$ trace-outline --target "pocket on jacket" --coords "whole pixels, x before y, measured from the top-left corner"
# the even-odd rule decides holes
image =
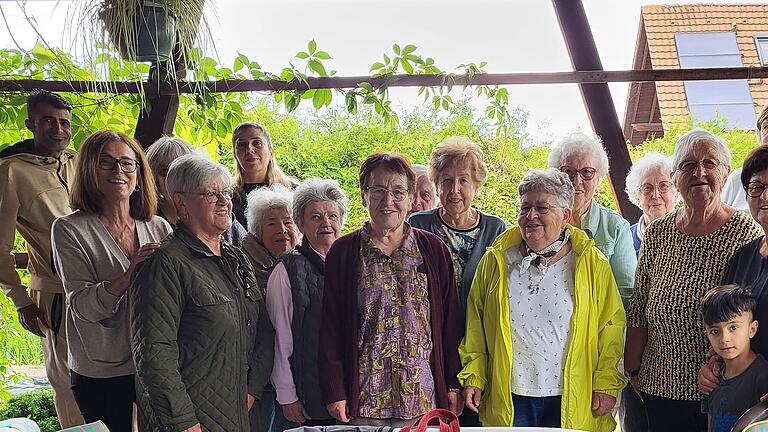
[[[209,287],[196,287],[191,293],[191,301],[197,306],[201,307],[221,305],[232,301],[232,299],[223,293],[216,291]]]
[[[615,241],[610,241],[610,240],[603,243],[596,243],[595,246],[604,254],[606,258],[610,260],[613,255],[615,251]]]

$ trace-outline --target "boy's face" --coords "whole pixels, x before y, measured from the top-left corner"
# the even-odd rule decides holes
[[[750,350],[750,339],[755,335],[758,325],[758,321],[754,320],[751,312],[746,312],[735,316],[725,322],[721,322],[711,325],[707,325],[705,333],[716,353],[726,360],[731,360],[736,358]]]

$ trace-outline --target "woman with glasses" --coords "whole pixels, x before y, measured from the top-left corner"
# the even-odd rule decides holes
[[[226,432],[250,430],[249,411],[269,380],[274,356],[274,334],[265,308],[264,293],[258,286],[250,262],[239,249],[222,240],[222,234],[232,223],[232,180],[226,168],[202,156],[186,155],[173,160],[168,173],[167,189],[181,220],[152,258],[139,269],[129,291],[132,347],[136,368],[136,387],[140,431]]]
[[[751,289],[756,302],[754,317],[761,324],[751,342],[751,350],[768,357],[768,270],[768,240],[765,234],[768,233],[768,180],[768,146],[762,145],[751,152],[744,162],[741,172],[742,192],[745,196],[751,215],[762,229],[763,235],[739,249],[730,260],[723,284],[737,284]],[[702,393],[709,394],[718,384],[722,362],[719,356],[713,355],[707,365],[700,368],[699,379],[699,387]]]
[[[330,414],[340,422],[361,425],[403,427],[435,407],[449,409],[458,414],[461,410],[461,390],[457,377],[460,367],[458,347],[463,331],[463,320],[450,252],[440,238],[433,234],[410,226],[405,222],[413,197],[416,179],[408,161],[400,155],[382,152],[369,155],[360,167],[359,183],[362,199],[370,218],[363,227],[336,240],[326,256],[323,308],[318,357],[322,398]]]
[[[135,400],[134,381],[135,368],[131,355],[127,293],[130,281],[138,265],[154,254],[161,240],[172,230],[167,222],[155,214],[157,203],[153,177],[141,147],[131,138],[121,133],[101,131],[88,136],[81,147],[71,194],[71,205],[75,212],[56,220],[52,227],[53,263],[63,283],[69,307],[66,318],[69,366],[71,370],[71,388],[84,419],[88,423],[102,420],[112,432],[131,431],[133,404]]]
[[[147,149],[146,156],[153,173],[158,195],[158,209],[157,214],[173,225],[177,223],[179,219],[172,200],[167,191],[166,184],[166,178],[171,163],[180,156],[194,153],[195,149],[189,142],[177,137],[163,136],[157,140]],[[246,233],[245,229],[236,219],[232,224],[229,229],[224,232],[223,239],[238,247]]]
[[[638,254],[645,231],[650,223],[672,211],[677,201],[677,190],[672,180],[672,174],[674,170],[671,158],[658,152],[651,152],[634,162],[626,178],[626,191],[632,203],[642,209],[643,213],[639,221],[630,227],[635,249]]]
[[[701,413],[700,396],[696,379],[700,364],[705,364],[709,345],[702,329],[700,300],[707,290],[722,283],[729,261],[737,250],[757,237],[760,232],[750,216],[721,202],[721,190],[730,170],[731,155],[723,139],[701,129],[693,129],[677,140],[673,156],[673,181],[682,198],[683,206],[657,220],[647,228],[640,253],[635,286],[628,313],[628,326],[624,368],[633,385],[641,394],[646,406],[650,431],[704,431],[707,427],[707,417]]]
[[[610,266],[593,241],[582,231],[569,224],[574,197],[574,189],[566,174],[554,169],[529,171],[518,186],[521,208],[516,225],[499,236],[480,261],[469,296],[466,331],[460,350],[463,367],[458,379],[464,386],[464,399],[468,408],[478,413],[484,427],[552,427],[604,432],[612,432],[616,425],[611,414],[618,393],[627,382],[617,367],[622,354],[625,314]]]
[[[565,137],[555,144],[551,150],[548,163],[550,168],[555,168],[567,174],[575,189],[574,200],[570,224],[585,231],[590,238],[594,240],[596,247],[608,258],[625,308],[631,296],[637,259],[628,223],[622,216],[598,203],[594,198],[599,183],[608,172],[609,165],[607,155],[599,139],[581,132],[575,132]]]

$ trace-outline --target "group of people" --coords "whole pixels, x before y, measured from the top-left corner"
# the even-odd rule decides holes
[[[235,176],[179,138],[163,137],[145,150],[129,136],[104,130],[86,137],[77,156],[69,150],[71,105],[56,93],[38,91],[29,96],[27,126],[34,137],[0,151],[0,216],[13,223],[0,227],[0,285],[17,307],[22,325],[42,338],[48,375],[62,427],[101,420],[114,432],[138,430],[279,432],[293,427],[342,424],[401,427],[436,407],[454,411],[464,426],[542,426],[613,432],[617,406],[623,431],[729,430],[739,415],[768,392],[768,324],[758,325],[768,310],[768,272],[763,271],[768,253],[768,147],[759,146],[730,178],[731,155],[724,140],[699,128],[679,137],[672,157],[654,152],[636,161],[627,178],[627,194],[644,212],[636,225],[594,200],[597,187],[608,172],[608,158],[598,138],[577,131],[554,144],[546,168],[529,170],[518,186],[520,210],[514,225],[479,209],[475,201],[488,176],[482,148],[466,137],[450,137],[433,148],[425,167],[392,152],[371,153],[359,167],[359,189],[368,217],[364,225],[341,235],[350,206],[345,190],[333,179],[289,177],[280,169],[268,131],[257,123],[243,123],[232,132]],[[30,283],[24,287],[16,272],[12,247],[16,228],[28,243]],[[723,187],[736,182],[746,207],[738,209],[723,201]],[[768,108],[759,117],[758,130],[768,129]]]

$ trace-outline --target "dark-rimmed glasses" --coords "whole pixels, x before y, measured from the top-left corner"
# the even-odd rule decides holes
[[[754,180],[749,182],[749,184],[744,188],[748,196],[753,198],[757,198],[761,196],[768,185],[768,183],[763,183],[759,181]]]
[[[139,161],[128,157],[115,158],[108,155],[103,154],[99,156],[98,163],[98,167],[103,170],[113,170],[119,163],[119,165],[123,172],[130,173],[137,171]]]
[[[389,189],[385,187],[377,186],[370,186],[366,187],[366,191],[371,198],[378,200],[382,200],[386,199],[387,195],[391,194],[395,202],[399,202],[404,200],[408,195],[409,191],[408,189],[400,188]]]
[[[571,181],[575,181],[577,175],[580,176],[583,180],[587,181],[591,180],[595,177],[596,173],[596,169],[591,167],[582,168],[578,170],[569,166],[562,166],[558,169],[562,172],[566,173]]]

